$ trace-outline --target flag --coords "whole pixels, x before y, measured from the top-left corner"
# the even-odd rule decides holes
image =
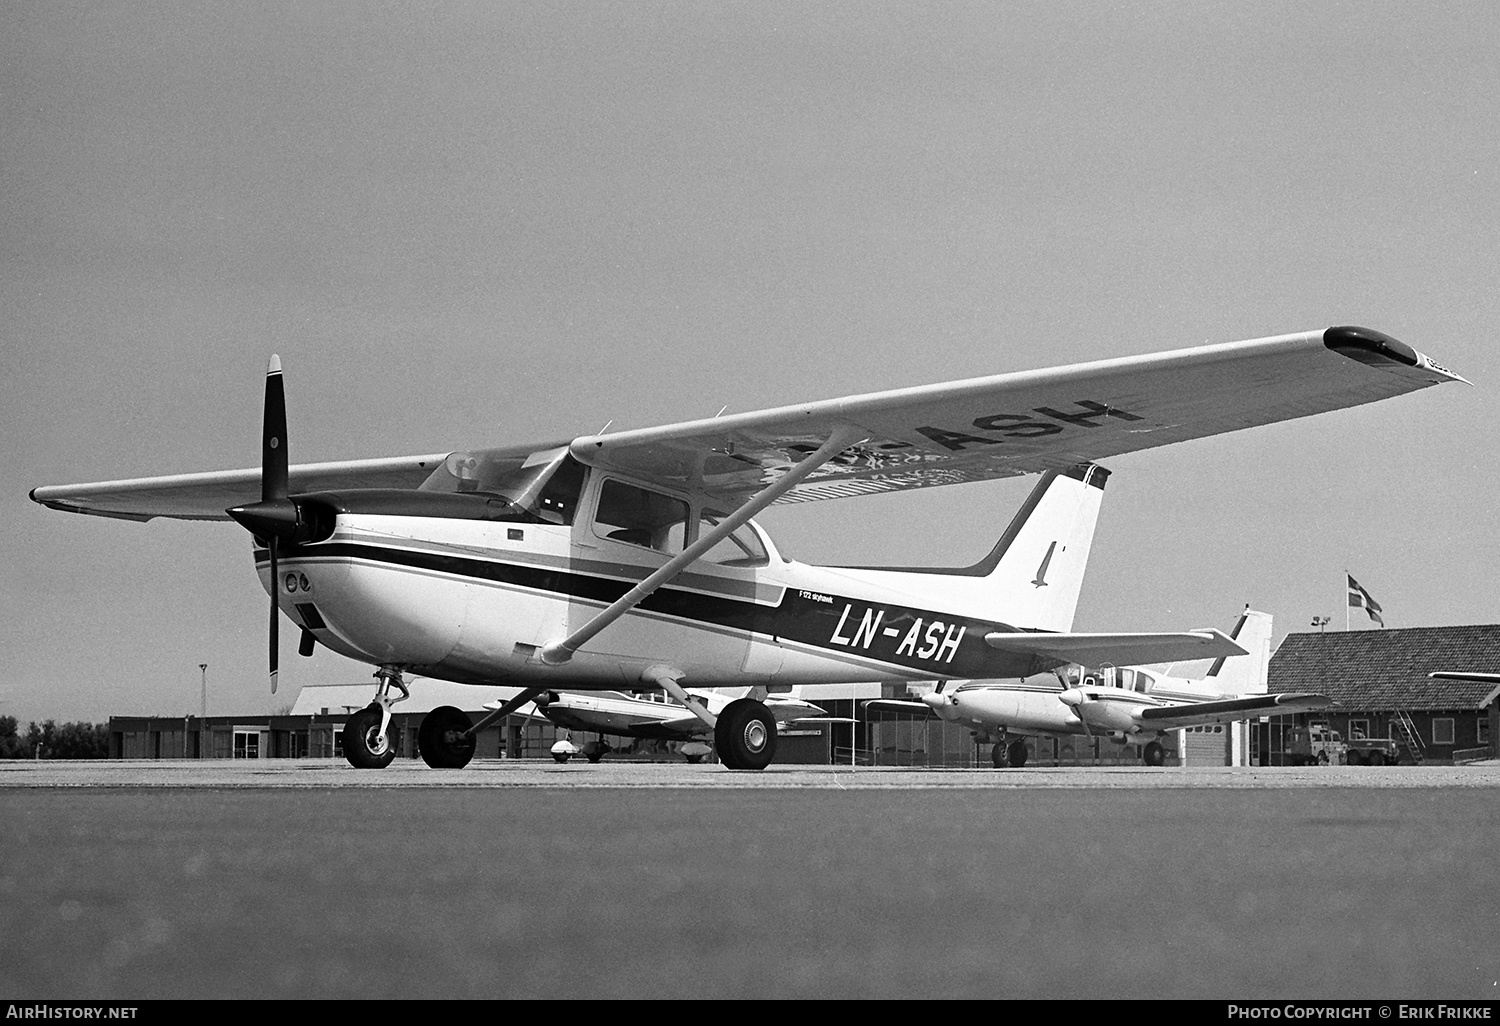
[[[1365,589],[1351,576],[1346,574],[1348,582],[1348,607],[1365,609],[1371,619],[1382,627],[1384,626],[1381,614],[1381,607]]]

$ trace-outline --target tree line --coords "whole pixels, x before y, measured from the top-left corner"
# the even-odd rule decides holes
[[[14,716],[0,716],[0,759],[106,759],[109,753],[109,737],[107,724],[92,724],[80,722],[71,722],[58,725],[52,719],[40,724],[32,721],[24,733],[20,732],[18,722]]]

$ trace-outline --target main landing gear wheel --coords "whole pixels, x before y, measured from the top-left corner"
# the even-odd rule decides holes
[[[1010,767],[1019,768],[1024,766],[1028,757],[1028,751],[1024,740],[1018,740],[1010,744],[1007,749],[1007,761]]]
[[[343,730],[343,748],[346,759],[354,768],[385,768],[395,759],[395,749],[388,734],[382,737],[380,733],[382,710],[378,704],[373,704],[348,717]]]
[[[472,725],[468,715],[461,710],[451,706],[441,706],[427,713],[418,729],[418,744],[421,757],[428,766],[436,769],[465,767],[473,757],[476,747],[476,737],[463,735]]]
[[[1146,744],[1142,751],[1143,762],[1146,766],[1159,767],[1164,766],[1166,755],[1166,750],[1159,742],[1153,741]]]
[[[995,743],[992,748],[992,763],[996,769],[1004,768],[1006,764],[1005,747],[1002,743]]]
[[[759,770],[765,768],[774,758],[777,741],[776,722],[763,703],[743,697],[730,703],[718,714],[715,732],[715,746],[722,764],[728,768]]]

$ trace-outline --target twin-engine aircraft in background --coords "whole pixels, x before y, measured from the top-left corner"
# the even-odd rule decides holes
[[[300,627],[304,655],[317,644],[377,667],[373,702],[346,725],[344,750],[354,766],[381,767],[395,756],[386,728],[409,672],[462,683],[520,685],[516,699],[475,723],[451,705],[429,713],[418,730],[421,755],[432,767],[463,767],[472,756],[479,728],[550,690],[664,690],[713,730],[719,758],[729,768],[763,768],[775,755],[776,719],[761,700],[745,696],[715,714],[688,700],[686,686],[783,688],[792,683],[1024,678],[1079,660],[1079,644],[1098,662],[1149,663],[1237,654],[1242,649],[1217,631],[1162,635],[1069,633],[1107,474],[1095,461],[1118,454],[1372,402],[1461,378],[1397,340],[1366,328],[1337,328],[894,390],[570,440],[384,459],[289,466],[281,363],[273,356],[267,378],[261,468],[42,487],[31,498],[54,509],[121,518],[234,519],[253,534],[255,565],[271,601],[270,666],[273,691],[278,667],[278,611]],[[751,518],[771,505],[1039,474],[1043,478],[987,557],[970,567],[942,570],[812,566],[785,559]]]
[[[1116,743],[1142,745],[1142,761],[1149,766],[1163,766],[1167,754],[1162,739],[1168,731],[1197,726],[1227,723],[1262,715],[1322,710],[1333,704],[1327,696],[1309,693],[1266,694],[1273,617],[1247,608],[1229,635],[1246,653],[1217,659],[1203,678],[1186,678],[1139,666],[1064,666],[1015,681],[945,681],[918,701],[876,700],[866,707],[907,712],[931,712],[946,721],[968,726],[978,744],[991,744],[994,767],[1022,767],[1028,758],[1025,737],[1087,736],[1107,738]],[[1080,645],[1079,658],[1088,659]]]
[[[653,692],[648,698],[614,691],[582,693],[546,691],[533,700],[539,715],[556,725],[572,730],[669,743],[691,763],[698,763],[711,752],[712,731],[693,711]],[[763,686],[751,689],[730,689],[726,691],[692,688],[685,689],[690,699],[716,718],[731,702],[747,696],[763,703],[778,725],[810,719],[826,719],[826,710],[800,698],[784,695],[770,695]],[[580,753],[593,763],[616,749],[601,739],[578,746],[568,739],[556,743],[550,753],[560,763]],[[499,708],[504,703],[487,704],[486,708]]]

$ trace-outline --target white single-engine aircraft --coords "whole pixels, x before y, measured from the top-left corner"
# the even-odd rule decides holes
[[[1327,696],[1305,692],[1266,694],[1272,623],[1271,615],[1246,608],[1229,636],[1245,650],[1245,655],[1217,659],[1203,678],[1175,677],[1143,666],[1105,666],[1091,669],[1077,664],[1010,681],[944,681],[919,701],[879,700],[866,703],[870,708],[932,713],[944,720],[969,726],[977,743],[991,744],[994,767],[1022,767],[1028,758],[1024,736],[1051,737],[1066,735],[1105,737],[1119,744],[1142,744],[1142,760],[1148,766],[1163,766],[1167,752],[1160,740],[1169,730],[1231,722],[1261,715],[1320,710],[1333,704]]]
[[[673,701],[632,695],[613,691],[582,693],[546,691],[533,700],[539,716],[566,729],[682,744],[678,751],[691,763],[699,762],[712,751],[708,743],[714,732],[691,710]],[[749,696],[763,703],[778,725],[827,716],[826,710],[800,698],[768,694],[764,687],[731,689],[727,692],[695,688],[685,689],[690,699],[716,718],[730,702]],[[582,754],[591,762],[597,762],[615,748],[600,740],[579,747],[567,739],[552,746],[552,756],[561,763],[575,754]],[[503,703],[496,702],[485,708],[499,708]]]
[[[1069,633],[1107,472],[1092,463],[1104,457],[1381,400],[1460,378],[1404,344],[1368,328],[1336,328],[901,389],[555,442],[381,459],[290,466],[280,359],[272,358],[267,379],[261,468],[35,488],[31,498],[53,509],[113,517],[236,520],[253,534],[255,565],[271,601],[270,671],[276,687],[278,610],[302,628],[302,653],[318,644],[377,667],[373,704],[347,721],[344,748],[352,765],[381,768],[395,756],[386,728],[408,672],[464,683],[520,685],[514,708],[551,689],[665,690],[712,728],[721,761],[731,768],[763,768],[775,754],[776,722],[761,701],[741,698],[716,715],[688,702],[684,688],[1028,676],[1075,660],[1081,643],[1101,662],[1161,662],[1239,653],[1219,631],[1152,636]],[[811,566],[784,559],[751,518],[771,505],[1037,474],[1044,477],[989,555],[971,567],[942,570]],[[463,767],[473,755],[477,730],[510,711],[511,702],[475,723],[451,705],[429,712],[418,730],[421,755],[433,767]]]

